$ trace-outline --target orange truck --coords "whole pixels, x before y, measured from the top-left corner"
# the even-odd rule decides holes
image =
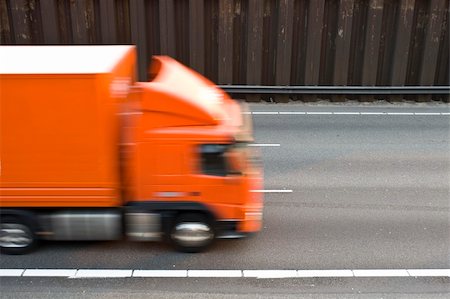
[[[134,46],[0,46],[0,53],[0,251],[9,254],[22,254],[33,248],[39,240],[114,240],[122,238],[139,241],[168,240],[176,249],[187,252],[203,251],[216,238],[240,238],[261,229],[263,202],[262,193],[252,191],[262,189],[262,172],[257,153],[249,146],[253,139],[251,120],[243,103],[234,100],[210,81],[169,57],[154,56],[149,72],[150,82],[136,82],[136,50]]]

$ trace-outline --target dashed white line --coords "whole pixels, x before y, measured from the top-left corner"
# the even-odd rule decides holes
[[[279,190],[252,190],[249,192],[258,193],[291,193],[294,191],[292,190],[286,189],[283,189]]]

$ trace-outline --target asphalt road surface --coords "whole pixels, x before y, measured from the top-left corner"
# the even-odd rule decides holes
[[[450,269],[450,110],[448,105],[391,105],[385,106],[363,105],[343,105],[257,104],[252,106],[256,141],[264,162],[265,182],[265,195],[264,228],[261,233],[244,240],[220,240],[207,252],[200,254],[185,254],[173,252],[170,247],[160,243],[104,242],[47,242],[31,254],[23,256],[0,256],[0,269],[75,269],[188,270],[239,270],[237,277],[141,278],[136,277],[73,279],[61,277],[0,277],[1,298],[109,297],[114,298],[156,297],[167,298],[216,298],[275,297],[279,298],[318,297],[322,298],[349,297],[444,298],[450,295],[450,274],[416,277],[410,269]],[[302,270],[337,270],[338,275],[277,278],[278,272],[265,278],[246,277],[247,270]],[[356,275],[357,270],[381,269],[386,272],[378,277],[377,271],[368,272],[366,277]],[[392,270],[403,271],[408,274],[395,277]],[[340,276],[350,270],[351,277]]]

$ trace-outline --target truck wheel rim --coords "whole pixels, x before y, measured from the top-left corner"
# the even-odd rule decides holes
[[[26,247],[31,244],[33,240],[32,235],[29,229],[24,225],[20,224],[16,224],[2,223],[0,231],[0,247],[7,248],[22,248]]]
[[[197,247],[205,245],[212,239],[213,235],[212,231],[209,225],[204,223],[190,222],[180,223],[176,225],[172,234],[172,238],[182,245],[189,247]]]

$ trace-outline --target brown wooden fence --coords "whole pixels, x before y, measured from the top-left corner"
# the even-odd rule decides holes
[[[441,0],[114,0],[0,0],[0,44],[136,44],[139,52],[140,79],[145,80],[150,56],[154,54],[166,54],[174,57],[220,84],[276,85],[393,86],[415,86],[449,85],[449,0]]]

